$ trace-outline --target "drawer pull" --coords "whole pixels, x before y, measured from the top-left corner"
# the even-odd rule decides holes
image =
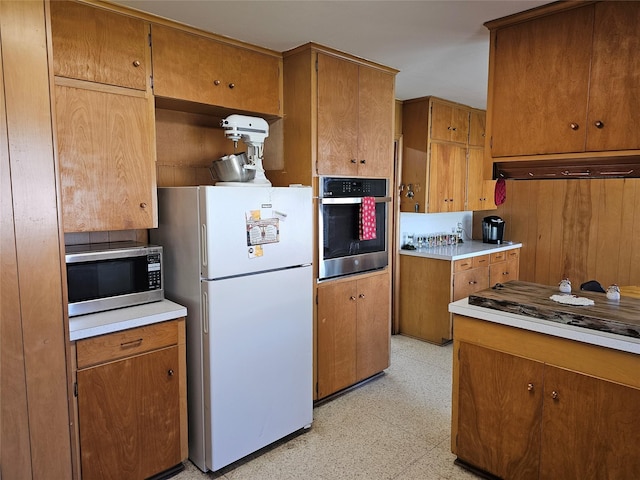
[[[503,275],[509,275],[509,272],[506,272],[506,271],[501,274]]]
[[[533,383],[528,383],[527,388],[527,390],[531,392],[532,391],[534,391],[534,387],[535,388]]]
[[[173,369],[169,369],[167,373],[169,375],[167,376],[172,376],[174,375],[174,371]]]
[[[469,285],[473,285],[477,284],[477,281],[469,281]]]
[[[139,338],[137,339],[132,341],[121,343],[121,348],[128,348],[140,346],[143,340],[143,338]]]

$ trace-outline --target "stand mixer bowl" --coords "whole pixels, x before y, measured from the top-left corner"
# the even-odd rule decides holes
[[[255,177],[256,173],[255,169],[249,169],[244,167],[248,164],[247,153],[243,152],[241,153],[228,155],[212,162],[210,169],[212,176],[219,181],[224,182],[247,182],[253,180]]]

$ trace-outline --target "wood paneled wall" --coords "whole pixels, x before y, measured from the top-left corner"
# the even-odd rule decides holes
[[[506,222],[504,239],[523,242],[520,261],[520,280],[556,286],[560,280],[566,277],[571,280],[575,290],[585,281],[596,279],[606,288],[609,284],[628,285],[640,285],[640,179],[571,179],[573,180],[507,181],[507,201],[495,211],[474,213],[474,238],[481,238],[480,225],[483,217],[488,214],[500,215]]]
[[[224,136],[224,132],[220,125],[220,115],[186,112],[160,108],[156,108],[157,170],[157,183],[159,187],[174,186],[212,185],[214,181],[209,170],[212,161],[235,152],[233,143]],[[282,168],[282,121],[276,120],[270,122],[269,135],[265,142],[263,163],[265,170]],[[246,146],[239,140],[237,152],[246,152]]]
[[[70,416],[68,399],[71,383],[67,376],[68,330],[65,326],[63,300],[62,237],[57,206],[60,198],[56,188],[59,179],[55,170],[50,92],[52,84],[49,72],[44,1],[14,1],[0,0],[1,76],[4,84],[1,92],[0,149],[1,226],[0,261],[2,267],[0,301],[0,396],[1,412],[0,475],[7,479],[68,479],[72,477]]]

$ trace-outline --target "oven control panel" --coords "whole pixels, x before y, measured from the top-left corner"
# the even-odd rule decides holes
[[[387,179],[353,178],[321,177],[320,182],[320,197],[322,198],[367,197],[365,196],[383,197],[387,196]]]

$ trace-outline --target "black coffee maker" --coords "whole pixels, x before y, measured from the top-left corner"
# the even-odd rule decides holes
[[[497,216],[488,216],[483,219],[482,223],[483,243],[499,244],[503,243],[503,238],[505,222],[501,217]]]

